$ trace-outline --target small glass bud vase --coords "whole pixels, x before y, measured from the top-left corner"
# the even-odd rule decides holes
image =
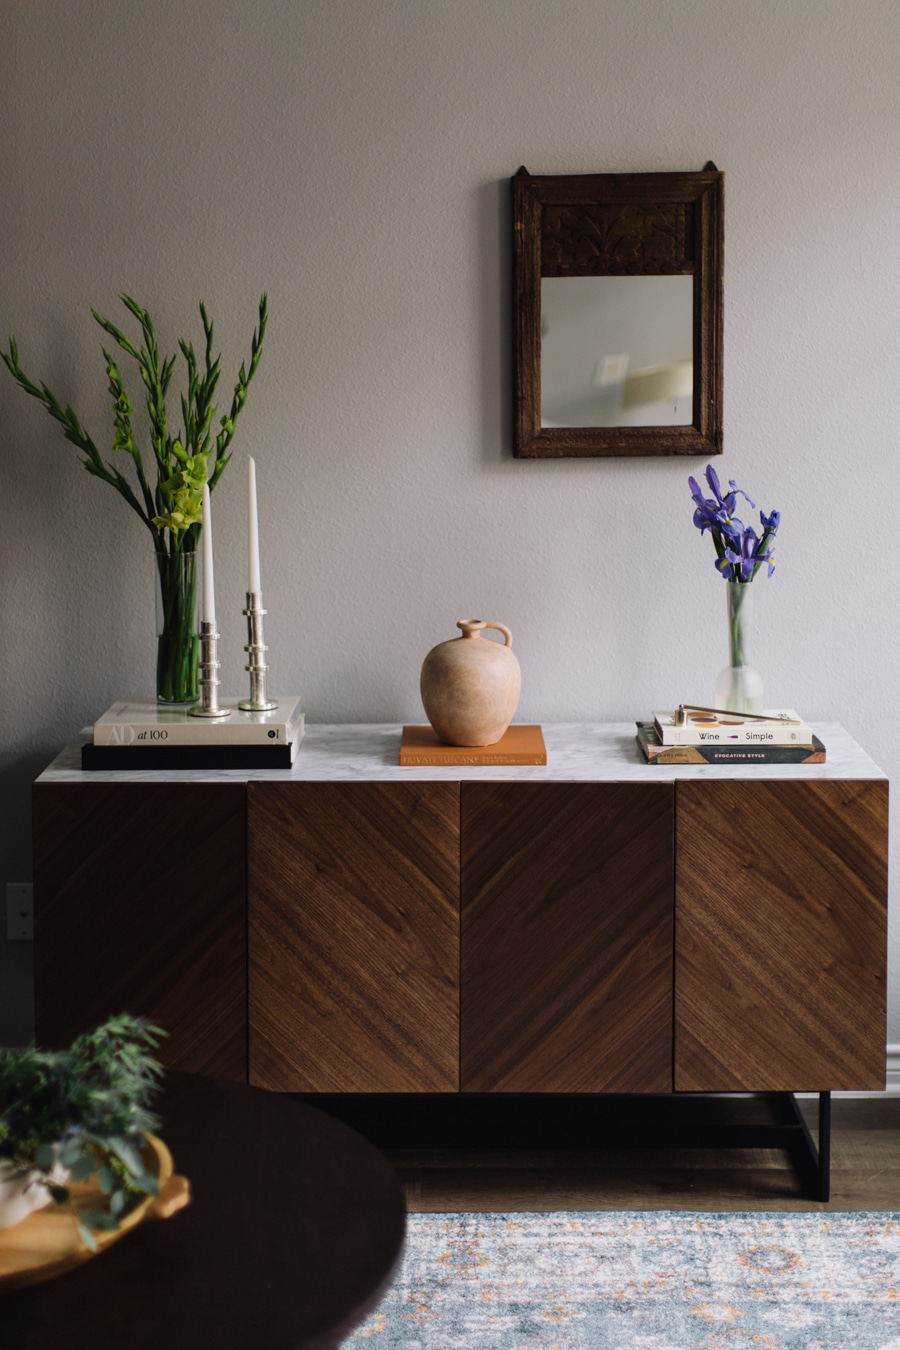
[[[194,551],[169,553],[163,550],[156,554],[157,700],[160,704],[194,704],[199,698],[198,574],[198,553]]]
[[[752,615],[752,584],[726,580],[729,652],[730,663],[718,674],[715,689],[715,708],[738,713],[762,713],[763,689],[761,674],[747,661],[747,647]]]

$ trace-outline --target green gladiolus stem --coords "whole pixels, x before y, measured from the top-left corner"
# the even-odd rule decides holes
[[[169,552],[162,548],[156,554],[158,580],[157,599],[157,700],[163,704],[179,704],[196,702],[199,698],[199,640],[197,626],[197,606],[199,563],[199,553],[195,551],[174,550]]]

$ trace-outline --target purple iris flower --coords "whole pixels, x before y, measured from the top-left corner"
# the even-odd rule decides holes
[[[727,579],[748,582],[752,581],[762,563],[767,563],[769,576],[774,570],[773,554],[770,543],[780,523],[780,512],[774,511],[768,516],[760,510],[760,516],[763,532],[761,538],[752,527],[747,527],[735,516],[736,498],[741,494],[754,510],[755,505],[746,493],[737,487],[735,480],[729,480],[729,492],[723,495],[716,471],[710,463],[706,469],[705,478],[713,498],[706,498],[695,478],[689,477],[688,482],[695,505],[693,523],[701,532],[710,529],[716,552],[715,568]]]
[[[705,476],[710,489],[713,493],[721,509],[724,508],[730,515],[734,512],[737,494],[744,496],[751,507],[755,509],[755,504],[744,491],[738,488],[735,480],[729,480],[730,491],[727,495],[722,494],[718,477],[713,466],[709,464],[706,470]]]
[[[768,562],[768,570],[767,575],[771,576],[774,570],[773,552],[770,546],[770,542],[774,536],[780,523],[780,515],[779,511],[773,511],[768,517],[760,510],[760,520],[763,527],[763,533],[756,556],[756,565],[748,580],[752,580],[763,561]]]
[[[731,565],[730,579],[746,582],[750,580],[761,563],[769,560],[770,555],[761,549],[763,541],[751,527],[744,532],[738,551],[726,545],[725,552],[726,559]],[[770,562],[770,575],[775,565]]]
[[[744,528],[742,523],[733,516],[735,497],[733,492],[723,498],[720,489],[719,481],[711,465],[707,467],[706,478],[714,498],[704,498],[700,487],[696,480],[691,476],[688,481],[695,504],[694,524],[702,533],[707,529],[713,530],[714,538],[717,531],[737,542]]]
[[[708,528],[713,530],[718,524],[717,512],[718,508],[716,503],[704,499],[696,481],[692,476],[689,480],[695,502],[694,525],[701,530],[701,533]]]

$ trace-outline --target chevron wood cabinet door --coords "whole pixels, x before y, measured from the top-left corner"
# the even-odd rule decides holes
[[[254,782],[248,785],[249,888],[248,899],[250,1083],[283,1092],[440,1092],[458,1089],[459,1000],[458,996],[459,784],[368,782]]]
[[[883,780],[758,781],[717,779],[680,782],[677,787],[676,876],[675,1087],[680,1091],[881,1090],[885,1085],[888,783]]]
[[[243,784],[159,783],[34,784],[33,793],[36,1042],[43,1048],[60,1048],[113,1013],[128,1012],[149,1017],[169,1033],[157,1052],[166,1067],[246,1082],[245,837],[245,788]]]
[[[674,788],[673,784],[583,783],[469,783],[462,783],[461,1088],[469,1092],[664,1093],[672,1091],[672,1017]]]

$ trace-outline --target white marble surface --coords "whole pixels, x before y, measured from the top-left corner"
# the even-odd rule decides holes
[[[37,781],[64,783],[168,781],[198,782],[268,780],[291,781],[366,780],[401,781],[417,780],[456,781],[472,780],[671,781],[688,778],[884,779],[886,775],[838,722],[814,724],[813,729],[826,747],[827,762],[822,765],[646,765],[635,744],[635,723],[558,723],[542,725],[547,754],[547,766],[433,766],[399,767],[401,724],[361,724],[307,725],[305,738],[291,770],[257,770],[105,771],[83,772],[80,767],[80,749],[91,733],[87,727],[41,774]]]

